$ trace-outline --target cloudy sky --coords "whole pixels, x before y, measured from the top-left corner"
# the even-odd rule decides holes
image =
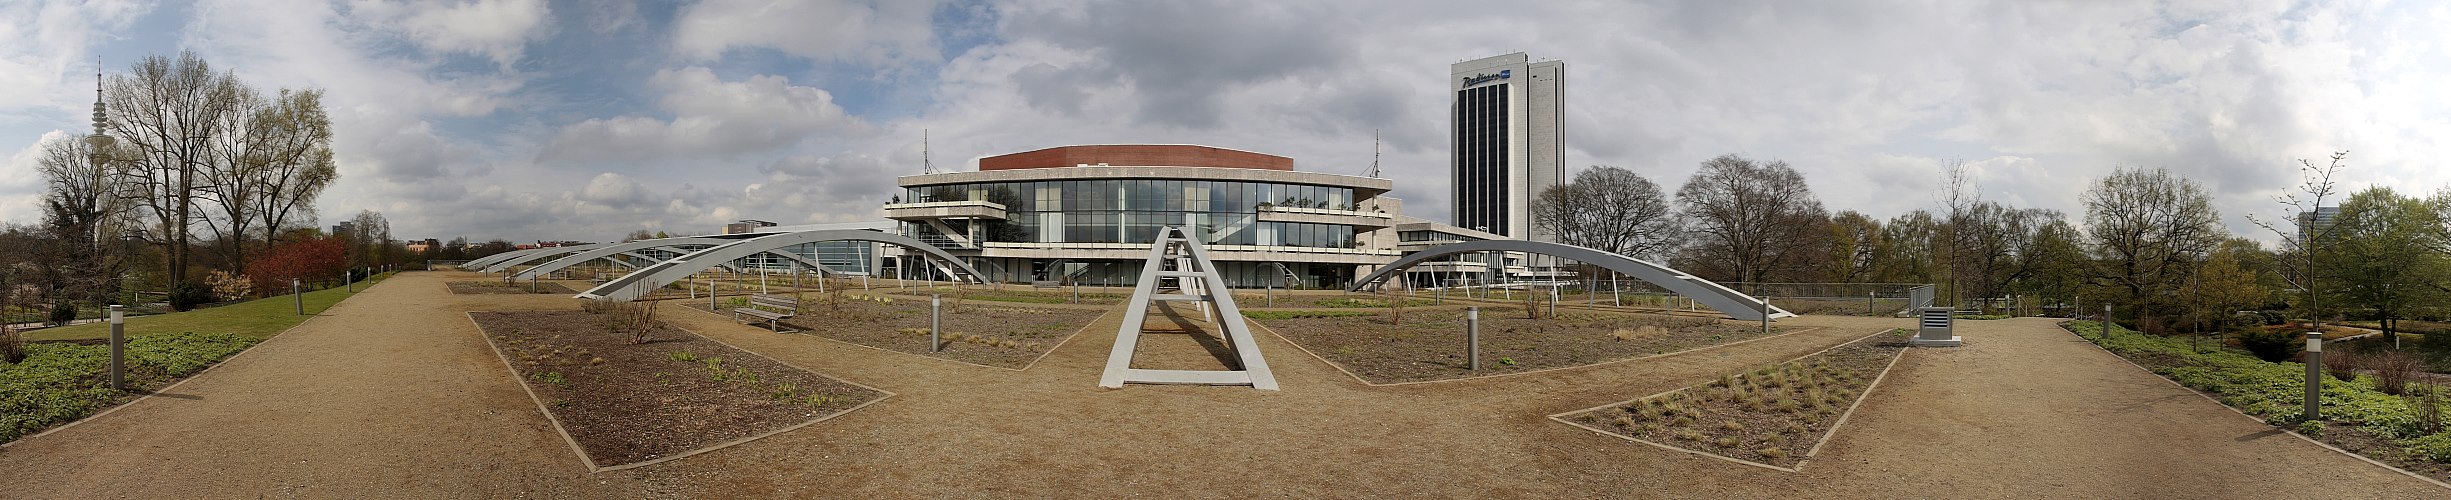
[[[1447,66],[1456,61],[1518,51],[1568,62],[1568,164],[1625,166],[1674,189],[1706,158],[1731,153],[1794,164],[1828,206],[1885,217],[1937,204],[1937,164],[1952,157],[1971,162],[1985,198],[2076,213],[2084,184],[2120,166],[2165,167],[2202,182],[2234,229],[2249,231],[2244,214],[2279,215],[2272,197],[2296,181],[2296,160],[2351,149],[2348,185],[2427,193],[2451,183],[2451,6],[2438,2],[1751,2],[1572,2],[1497,9],[1489,1],[1185,2],[1036,1],[975,3],[708,0],[700,2],[207,0],[192,2],[0,0],[0,220],[33,222],[41,183],[31,167],[40,141],[86,133],[95,69],[120,73],[141,56],[191,50],[259,87],[322,87],[335,122],[342,178],[319,205],[327,223],[366,208],[386,213],[399,237],[608,240],[635,228],[699,234],[741,217],[797,224],[875,219],[897,176],[920,172],[923,129],[939,168],[974,170],[977,157],[1072,143],[1195,143],[1293,156],[1300,170],[1361,175],[1371,162],[1373,130],[1384,135],[1384,167],[1414,216],[1447,219]]]

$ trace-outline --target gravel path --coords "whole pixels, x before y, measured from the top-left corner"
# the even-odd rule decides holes
[[[524,492],[538,496],[620,494],[602,481],[620,481],[614,477],[591,477],[460,312],[500,301],[502,296],[452,296],[435,273],[404,273],[361,292],[316,317],[160,394],[133,403],[102,417],[0,449],[0,495],[12,498],[466,497],[478,492]]]
[[[72,496],[688,496],[1078,496],[1801,497],[2427,497],[2445,490],[2275,432],[2085,344],[2043,320],[1961,322],[1967,348],[1913,349],[1803,473],[1784,473],[1687,455],[1610,438],[1546,419],[1545,415],[1661,392],[1736,370],[1790,359],[1910,321],[1890,318],[1805,317],[1791,322],[1821,329],[1675,356],[1518,376],[1377,388],[1364,386],[1262,329],[1259,343],[1285,390],[1271,393],[1239,388],[1140,386],[1105,391],[1095,385],[1122,314],[1109,314],[1027,371],[992,369],[856,347],[812,336],[776,334],[673,306],[664,317],[701,334],[816,371],[897,392],[900,396],[813,426],[654,467],[588,475],[457,310],[573,308],[567,299],[528,296],[450,297],[443,292],[444,273],[408,273],[174,391],[203,399],[153,398],[92,423],[0,450],[0,491]]]

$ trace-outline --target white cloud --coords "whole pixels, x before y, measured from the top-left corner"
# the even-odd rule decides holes
[[[672,116],[669,120],[636,116],[590,119],[572,124],[562,130],[540,158],[561,161],[630,161],[682,157],[731,157],[792,146],[819,132],[856,133],[865,126],[835,103],[831,94],[819,88],[792,85],[782,76],[760,75],[736,82],[721,81],[706,67],[659,71],[648,80],[649,87],[663,93],[658,107]]]
[[[354,0],[349,3],[349,15],[374,26],[402,33],[429,50],[440,52],[461,52],[484,55],[506,69],[520,58],[528,41],[543,34],[541,29],[549,19],[548,7],[543,0],[475,0],[441,3],[380,0]]]
[[[1370,163],[1372,130],[1386,136],[1384,168],[1414,215],[1443,220],[1447,211],[1447,63],[1518,50],[1569,61],[1568,164],[1626,166],[1673,190],[1704,158],[1731,153],[1795,164],[1828,206],[1885,217],[1933,205],[1940,159],[1969,160],[1988,199],[2079,214],[2077,192],[2118,165],[2163,166],[2203,182],[2234,226],[2291,182],[2295,159],[2352,149],[2350,183],[2426,193],[2451,181],[2435,164],[2451,150],[2451,66],[2450,6],[2358,2],[2298,4],[2284,2],[1835,4],[1754,2],[1528,3],[1497,13],[1471,2],[1273,4],[1036,0],[947,9],[933,3],[711,1],[680,7],[669,27],[623,8],[554,13],[528,3],[354,4],[345,13],[321,5],[221,0],[200,4],[184,36],[216,63],[260,84],[326,87],[340,132],[344,179],[324,203],[329,214],[379,205],[403,232],[605,240],[640,225],[688,234],[740,216],[798,223],[873,218],[897,176],[918,173],[920,130],[929,130],[936,165],[962,169],[975,157],[1067,144],[1130,142],[1199,143],[1293,156],[1302,170],[1358,175]],[[0,130],[21,139],[82,122],[80,54],[40,32],[50,3],[0,5]],[[629,48],[566,51],[567,37],[619,37]],[[584,67],[587,81],[536,82],[528,72]],[[489,73],[439,63],[459,53],[496,61]],[[42,122],[28,132],[9,128],[11,120]],[[962,13],[997,16],[968,25]]]
[[[804,58],[877,64],[935,62],[939,57],[930,20],[937,4],[933,1],[881,1],[801,0],[776,2],[756,0],[707,0],[685,8],[674,23],[673,47],[683,55],[700,60],[711,60],[739,48],[765,48]]]

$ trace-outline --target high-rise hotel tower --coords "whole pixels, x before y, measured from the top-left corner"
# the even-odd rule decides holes
[[[1451,82],[1454,98],[1452,108],[1453,139],[1451,167],[1455,226],[1536,241],[1555,241],[1554,237],[1532,224],[1533,205],[1542,189],[1564,182],[1565,172],[1562,113],[1564,62],[1556,61],[1532,62],[1521,52],[1453,64]]]

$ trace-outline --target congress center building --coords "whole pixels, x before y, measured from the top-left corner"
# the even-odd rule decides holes
[[[900,194],[884,208],[886,218],[897,222],[901,233],[961,257],[993,281],[1131,285],[1161,226],[1194,228],[1229,284],[1238,287],[1340,287],[1415,248],[1441,243],[1506,237],[1403,216],[1401,200],[1387,195],[1396,187],[1389,179],[1298,171],[1292,158],[1211,146],[1126,144],[1065,146],[981,158],[976,171],[923,174],[897,178]],[[1416,267],[1418,273],[1484,272],[1481,263],[1445,262]]]

